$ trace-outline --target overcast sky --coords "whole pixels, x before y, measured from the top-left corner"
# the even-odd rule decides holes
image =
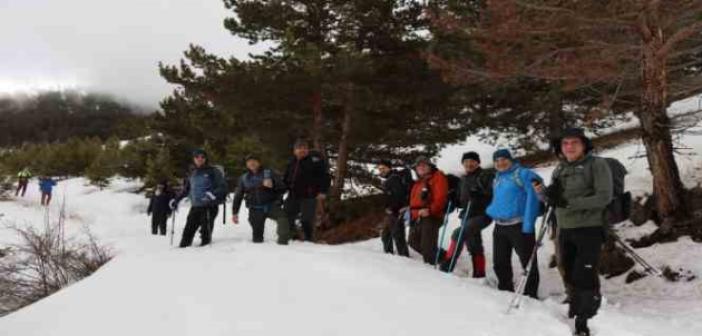
[[[191,41],[219,55],[245,57],[251,49],[245,41],[237,39],[223,28],[223,19],[230,15],[220,0],[0,0],[0,92],[23,90],[29,88],[51,88],[62,87],[104,91],[134,102],[154,106],[173,89],[158,74],[157,64],[160,60],[170,64],[176,64]]]

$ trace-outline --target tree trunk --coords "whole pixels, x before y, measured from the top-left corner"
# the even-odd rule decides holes
[[[351,132],[352,116],[354,108],[353,100],[354,98],[354,88],[353,84],[347,84],[345,92],[344,116],[342,124],[341,136],[338,149],[338,155],[336,163],[336,169],[332,189],[329,196],[335,201],[339,201],[343,192],[345,180],[347,173],[349,150],[349,137]]]
[[[312,138],[313,146],[315,150],[319,151],[320,154],[326,158],[325,147],[323,141],[323,130],[324,124],[322,110],[322,101],[321,90],[318,90],[313,93],[312,98],[313,127],[312,134]]]
[[[667,115],[667,68],[665,58],[659,57],[657,53],[663,45],[663,34],[657,26],[649,26],[651,34],[643,34],[643,44],[641,67],[642,92],[641,97],[641,105],[636,114],[641,123],[642,135],[641,135],[646,151],[648,161],[653,178],[653,191],[656,202],[656,211],[664,229],[672,229],[676,222],[685,217],[686,209],[684,202],[684,189],[675,159],[671,131],[670,119]],[[649,25],[654,20],[648,20]]]

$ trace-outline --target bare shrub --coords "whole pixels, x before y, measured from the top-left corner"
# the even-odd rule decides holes
[[[16,232],[20,237],[20,242],[3,249],[4,253],[0,258],[0,317],[50,295],[65,287],[90,275],[106,263],[112,258],[112,252],[107,248],[100,245],[94,236],[89,230],[85,231],[83,239],[68,240],[64,236],[62,225],[62,219],[56,226],[46,225],[41,231],[31,227],[10,226],[10,229]]]

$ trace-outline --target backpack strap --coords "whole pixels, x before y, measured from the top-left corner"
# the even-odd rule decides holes
[[[512,174],[513,181],[521,188],[524,189],[525,185],[520,176],[522,169],[520,166],[519,168],[515,169],[513,173]]]

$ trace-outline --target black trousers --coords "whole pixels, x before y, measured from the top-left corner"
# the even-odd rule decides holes
[[[399,213],[391,213],[386,216],[381,234],[381,238],[385,252],[392,254],[394,253],[393,240],[395,244],[399,255],[409,257],[409,252],[406,239],[405,224],[403,218],[399,218]]]
[[[439,236],[439,229],[443,222],[443,220],[435,217],[425,217],[420,219],[418,223],[413,226],[410,231],[409,244],[413,249],[422,254],[424,263],[434,265],[436,261],[438,234]]]
[[[152,234],[155,235],[159,234],[162,235],[166,235],[168,214],[166,213],[153,213],[152,216],[152,227],[151,225],[152,230]]]
[[[560,229],[558,240],[560,256],[565,275],[566,287],[572,289],[571,305],[570,310],[576,316],[587,319],[595,315],[600,305],[600,284],[598,272],[600,256],[605,237],[604,227],[587,227],[589,228]]]
[[[21,194],[22,197],[24,197],[27,189],[28,183],[28,181],[26,180],[21,180],[18,182],[18,186],[15,193],[15,196],[19,196]]]
[[[296,229],[295,222],[299,215],[301,222],[305,241],[313,241],[314,229],[316,216],[317,202],[317,198],[305,198],[303,199],[290,196],[285,201],[284,207],[289,223],[289,231],[291,236],[295,236],[297,231]]]
[[[260,243],[264,241],[265,221],[269,218],[275,220],[277,225],[278,244],[284,245],[288,244],[289,236],[289,223],[286,215],[279,201],[271,204],[268,209],[256,208],[249,208],[249,222],[252,227],[253,234],[252,241],[256,243]]]
[[[523,269],[526,269],[527,265],[535,244],[535,234],[525,234],[521,232],[522,224],[518,224],[505,226],[501,225],[496,225],[493,233],[493,258],[494,270],[498,279],[498,290],[514,291],[514,287],[512,265],[512,251],[514,250],[517,254]],[[528,279],[525,288],[524,294],[537,299],[539,281],[538,264],[537,259],[535,259]]]
[[[484,254],[484,249],[482,239],[482,230],[486,228],[491,224],[492,220],[489,216],[475,216],[467,220],[466,226],[462,238],[463,242],[457,242],[461,228],[459,227],[454,230],[452,234],[451,239],[456,242],[456,251],[453,252],[457,261],[462,251],[462,247],[465,245],[469,253],[474,256]]]
[[[201,244],[206,245],[211,242],[215,219],[218,213],[218,208],[217,204],[212,206],[196,207],[192,207],[188,215],[185,227],[183,231],[180,247],[186,247],[192,245],[195,233],[200,229]]]

